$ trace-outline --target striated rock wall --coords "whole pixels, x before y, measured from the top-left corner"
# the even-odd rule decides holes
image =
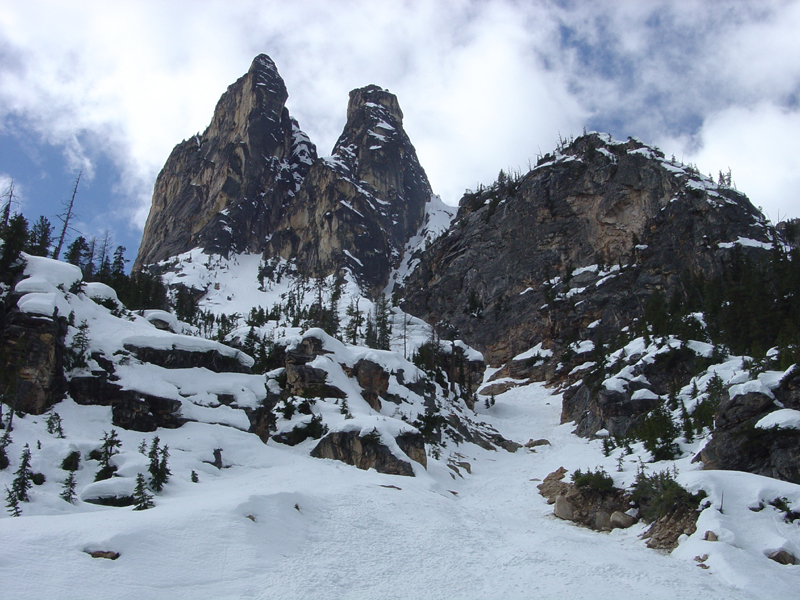
[[[5,397],[4,402],[19,411],[34,414],[41,414],[63,398],[66,388],[63,366],[64,342],[66,331],[65,319],[54,319],[26,314],[14,308],[9,314],[0,320],[0,393]]]

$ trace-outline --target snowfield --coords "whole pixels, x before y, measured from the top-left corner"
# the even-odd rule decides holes
[[[11,465],[0,472],[0,491],[11,486],[25,445],[31,449],[31,470],[46,478],[21,505],[21,518],[0,512],[0,591],[8,599],[357,599],[635,598],[640,599],[776,599],[800,597],[800,565],[783,566],[766,557],[779,549],[800,557],[800,521],[788,522],[772,502],[800,511],[800,486],[747,473],[704,470],[692,460],[708,437],[681,444],[681,458],[654,464],[640,442],[624,457],[620,447],[603,456],[601,439],[589,440],[572,435],[573,423],[561,424],[561,396],[541,384],[510,380],[520,385],[498,395],[490,408],[479,398],[473,420],[485,422],[518,443],[545,438],[551,443],[510,453],[447,440],[444,447],[428,447],[427,469],[412,461],[416,477],[392,476],[308,456],[318,441],[310,438],[292,448],[247,432],[250,423],[243,408],[256,408],[277,379],[237,373],[214,373],[202,368],[168,369],[127,357],[119,359],[116,372],[122,387],[181,401],[181,416],[192,420],[179,428],[147,433],[116,429],[123,445],[111,461],[118,476],[94,483],[98,463],[87,458],[111,429],[111,407],[77,405],[70,397],[53,407],[62,419],[64,439],[47,432],[47,415],[16,415],[7,452]],[[675,468],[679,484],[707,494],[695,535],[684,537],[672,555],[648,549],[641,537],[645,524],[601,534],[558,519],[536,488],[542,479],[563,465],[569,472],[603,467],[619,487],[631,486],[640,467],[651,473]],[[430,336],[428,326],[394,308],[392,352],[341,343],[323,332],[269,324],[259,327],[259,333],[295,345],[314,335],[329,354],[320,354],[308,365],[325,370],[327,381],[347,394],[351,416],[333,399],[318,399],[314,409],[334,431],[375,431],[397,456],[405,456],[393,440],[424,408],[425,401],[391,376],[389,392],[404,399],[374,412],[343,368],[365,358],[412,381],[423,374],[405,357]],[[43,315],[75,313],[73,322],[90,324],[90,350],[117,357],[127,342],[156,349],[212,350],[251,365],[249,357],[218,342],[157,330],[147,317],[186,331],[187,327],[165,314],[118,315],[91,300],[115,301],[115,293],[105,286],[87,285],[85,294],[66,292],[81,277],[71,265],[35,258],[18,286],[20,309]],[[260,257],[241,255],[223,263],[193,252],[182,257],[171,276],[205,291],[204,310],[245,313],[254,306],[268,307],[291,294],[307,294],[288,278],[259,286]],[[148,511],[88,503],[88,499],[132,493],[136,474],[147,472],[149,460],[139,449],[150,447],[156,435],[169,447],[171,478]],[[696,379],[701,390],[716,372],[735,393],[770,392],[784,374],[768,371],[751,380],[740,357],[731,357]],[[634,356],[647,363],[680,341],[671,339],[649,346],[639,337],[609,357]],[[60,461],[77,450],[83,457],[75,474],[77,499],[71,504],[58,497],[67,474]],[[799,412],[779,409],[758,423],[759,427],[797,428]],[[604,382],[608,389],[622,389],[635,380],[632,364]],[[479,353],[460,342],[441,343],[444,353],[459,347],[469,359],[480,359]],[[308,415],[278,420],[278,432],[290,430]],[[348,280],[339,313],[358,289]],[[525,360],[548,353],[537,346],[515,358]],[[120,553],[116,560],[91,557],[94,551]],[[245,336],[249,328],[240,324],[226,339]],[[708,344],[689,342],[697,352],[711,353]],[[452,400],[452,410],[467,414],[464,402]],[[689,386],[678,392],[692,409]],[[235,407],[219,403],[222,394],[232,396]],[[705,531],[714,531],[719,541],[705,541]],[[575,344],[576,353],[591,351],[587,344]],[[371,310],[372,304],[362,298],[361,310]],[[488,368],[483,383],[496,371]]]
[[[543,477],[563,464],[569,470],[603,465],[621,483],[635,474],[633,456],[621,475],[599,451],[599,443],[572,436],[570,424],[559,425],[560,399],[536,383],[498,395],[495,406],[479,415],[513,440],[547,438],[552,445],[513,453],[487,451],[468,444],[451,449],[472,465],[472,475],[454,476],[441,460],[434,460],[414,478],[386,475],[308,456],[312,440],[291,449],[221,425],[189,423],[179,429],[156,432],[170,446],[172,478],[150,511],[105,507],[78,502],[74,507],[56,497],[64,471],[50,467],[45,484],[32,490],[32,503],[23,504],[23,518],[0,518],[3,543],[0,554],[4,598],[214,598],[533,598],[565,595],[571,598],[765,598],[796,598],[800,567],[779,565],[763,556],[762,545],[798,550],[798,525],[784,523],[772,508],[756,513],[748,509],[757,499],[783,496],[800,502],[800,486],[743,473],[698,471],[685,460],[677,461],[682,483],[710,491],[711,506],[702,513],[697,532],[669,556],[646,548],[639,536],[645,526],[599,534],[556,518],[535,487]],[[12,466],[0,473],[1,484],[8,485],[24,440],[32,445],[35,471],[43,465],[56,465],[69,448],[94,449],[110,421],[109,408],[79,406],[67,400],[57,405],[67,439],[57,439],[45,431],[44,416],[15,418],[14,442],[9,448]],[[121,467],[144,469],[147,460],[135,448],[154,435],[119,430],[123,453],[114,458]],[[117,561],[91,557],[87,552],[97,550],[120,552]],[[223,469],[210,465],[214,448],[222,448]],[[701,541],[706,528],[721,534],[719,543]],[[698,569],[693,556],[708,554],[708,570]],[[87,484],[94,475],[84,465],[77,475]],[[724,490],[725,513],[717,512],[719,490]],[[189,481],[192,469],[199,474],[199,483]]]

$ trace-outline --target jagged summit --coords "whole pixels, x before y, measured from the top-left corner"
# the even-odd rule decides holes
[[[356,112],[362,109],[369,109],[379,105],[386,109],[397,122],[402,123],[403,114],[395,95],[376,85],[373,84],[350,91],[347,113],[347,121],[354,120]]]
[[[280,208],[285,198],[296,193],[310,166],[316,158],[316,148],[286,109],[287,89],[272,60],[267,55],[259,55],[253,62],[248,72],[228,88],[218,102],[211,123],[205,132],[181,143],[174,149],[157,179],[151,207],[134,270],[197,247],[225,255],[231,252],[260,251],[264,238],[280,217]]]
[[[208,253],[226,256],[244,251],[264,254],[265,259],[292,258],[304,274],[319,277],[346,267],[372,293],[386,286],[391,270],[400,264],[406,243],[416,234],[423,221],[426,203],[432,198],[431,187],[402,126],[403,115],[396,96],[374,84],[350,92],[346,125],[329,158],[317,159],[316,148],[285,108],[288,93],[272,59],[263,53],[255,58],[248,72],[223,93],[207,131],[176,146],[158,178],[135,270],[198,247]]]
[[[293,258],[304,272],[313,276],[326,275],[344,267],[353,273],[367,292],[376,293],[386,286],[391,270],[400,264],[406,242],[416,235],[423,222],[425,207],[432,197],[431,187],[410,140],[402,127],[402,113],[395,95],[373,85],[351,91],[347,122],[329,157],[318,160],[310,170],[299,193],[287,205],[284,219],[270,239],[264,257]]]

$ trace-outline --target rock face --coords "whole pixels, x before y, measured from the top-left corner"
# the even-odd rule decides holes
[[[63,366],[64,342],[66,331],[65,318],[53,319],[26,314],[14,309],[4,318],[0,318],[3,328],[0,334],[0,388],[6,396],[6,403],[25,413],[40,414],[62,399],[66,388]]]
[[[263,53],[255,58],[247,74],[231,85],[219,100],[211,123],[204,133],[182,142],[175,147],[156,181],[151,210],[148,217],[134,270],[197,247],[228,256],[229,252],[260,251],[268,234],[280,219],[282,203],[295,194],[316,157],[316,149],[285,107],[288,93],[273,61]]]
[[[311,452],[311,456],[319,458],[328,458],[338,460],[365,470],[372,468],[381,473],[409,476],[414,476],[413,468],[410,463],[395,456],[381,440],[379,435],[372,434],[362,435],[358,430],[333,432],[324,437]],[[425,466],[426,458],[422,436],[417,433],[407,433],[399,435],[396,442],[408,455]]]
[[[417,159],[415,150],[402,126],[403,115],[395,95],[373,85],[351,91],[344,131],[336,143],[331,157],[315,161],[298,194],[289,200],[284,217],[267,244],[265,255],[296,259],[301,271],[312,276],[326,275],[345,266],[358,276],[365,289],[376,291],[386,285],[391,268],[400,262],[404,245],[417,231],[423,222],[425,206],[432,194],[429,182]]]
[[[391,269],[399,264],[405,244],[422,226],[426,205],[432,195],[430,185],[402,124],[403,114],[394,95],[374,85],[351,91],[346,124],[330,158],[318,159],[315,147],[286,109],[287,90],[273,62],[266,54],[255,58],[247,74],[230,86],[217,105],[211,124],[204,133],[176,145],[158,178],[134,271],[199,246],[209,253],[263,252],[265,259],[280,257],[293,259],[304,276],[325,276],[347,267],[360,279],[366,292],[376,292],[386,286]]]
[[[554,156],[545,156],[538,166],[522,177],[503,177],[490,187],[464,196],[452,228],[421,255],[419,266],[406,282],[404,309],[433,323],[448,321],[465,341],[482,351],[488,363],[496,367],[541,342],[545,350],[556,351],[577,340],[612,338],[618,330],[642,314],[646,300],[658,290],[668,299],[686,273],[713,277],[721,272],[724,259],[740,237],[768,243],[767,231],[762,216],[743,195],[731,189],[715,186],[692,170],[668,161],[659,152],[633,140],[621,143],[599,134],[589,134],[575,140]],[[552,376],[546,369],[558,359],[529,365],[540,369],[539,375]]]
[[[712,438],[698,456],[706,469],[741,470],[800,484],[800,431],[793,429],[761,429],[754,426],[760,419],[778,408],[773,399],[761,393],[753,392],[734,396],[720,403],[715,418],[715,428]],[[776,394],[790,408],[800,408],[792,392],[800,381],[800,374],[785,379]]]

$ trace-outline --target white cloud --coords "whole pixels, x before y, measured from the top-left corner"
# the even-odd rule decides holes
[[[664,143],[665,150],[696,164],[701,172],[717,176],[720,171],[726,172],[730,168],[737,188],[747,194],[754,205],[763,207],[766,215],[774,222],[787,217],[797,217],[800,204],[800,113],[788,111],[770,104],[765,103],[753,108],[732,107],[708,118],[695,140],[669,140]]]
[[[451,0],[446,2],[307,1],[291,7],[278,1],[217,2],[173,1],[61,2],[0,0],[0,129],[12,115],[48,142],[62,147],[71,164],[91,175],[94,156],[109,155],[121,173],[117,190],[128,202],[114,209],[140,228],[144,223],[155,177],[175,143],[205,129],[221,92],[247,69],[253,56],[263,51],[273,57],[288,87],[290,110],[324,155],[330,151],[344,124],[348,91],[374,82],[397,94],[405,115],[405,125],[436,191],[455,203],[465,188],[493,179],[501,168],[525,167],[529,159],[553,149],[559,135],[578,134],[585,124],[656,142],[665,140],[710,170],[731,167],[739,187],[770,212],[769,198],[784,196],[796,182],[790,166],[778,168],[790,150],[800,92],[800,2],[627,2],[614,4]],[[731,126],[752,144],[761,143],[759,173],[772,168],[770,178],[752,174],[747,151],[722,142]],[[747,127],[735,117],[747,113]],[[786,208],[787,213],[798,217],[798,208]]]

